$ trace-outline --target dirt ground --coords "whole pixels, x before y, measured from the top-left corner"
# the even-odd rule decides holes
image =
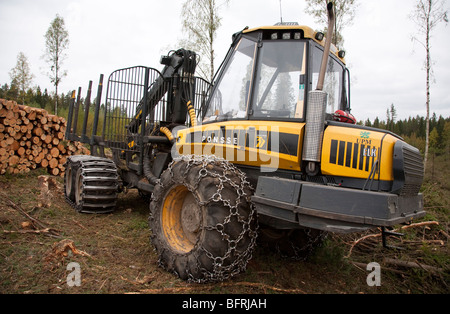
[[[96,215],[78,213],[65,202],[62,190],[62,178],[56,177],[58,185],[45,194],[38,185],[38,176],[49,175],[38,169],[24,175],[0,175],[0,294],[114,294],[133,293],[152,294],[156,293],[173,294],[397,294],[449,294],[449,253],[448,236],[449,232],[448,173],[437,172],[443,179],[435,178],[424,185],[425,203],[428,213],[426,217],[414,223],[423,223],[403,230],[405,237],[391,239],[390,244],[401,246],[404,250],[383,249],[377,228],[361,234],[344,235],[329,234],[325,241],[307,261],[298,261],[284,258],[262,246],[257,246],[245,272],[224,283],[206,284],[188,283],[178,279],[158,266],[157,257],[150,242],[150,232],[147,221],[149,212],[149,203],[132,190],[120,195],[116,212],[110,214]],[[374,268],[367,270],[366,264],[376,262],[380,267],[380,285],[368,286]],[[79,286],[73,284],[73,262],[77,263],[81,281]],[[398,260],[410,264],[399,265]]]

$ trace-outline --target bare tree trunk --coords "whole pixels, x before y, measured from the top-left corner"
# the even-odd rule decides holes
[[[213,48],[214,40],[214,31],[213,27],[210,27],[209,31],[210,41],[210,80],[209,80],[211,83],[214,76],[214,46]],[[211,24],[213,24],[214,18],[214,8],[212,3],[210,1],[210,20]]]
[[[211,83],[214,76],[214,56],[213,43],[211,40],[210,50],[211,48],[210,57],[210,78],[209,80]]]
[[[57,109],[58,105],[58,85],[56,85],[56,89],[55,93],[56,91],[55,100],[55,115],[58,115]]]
[[[430,53],[431,48],[430,45],[430,39],[432,30],[442,21],[448,24],[448,11],[445,7],[445,0],[418,0],[414,11],[409,17],[417,24],[419,33],[425,36],[425,43],[413,35],[413,39],[419,42],[426,50],[426,59],[425,63],[426,69],[426,126],[425,143],[424,166],[424,171],[426,168],[426,164],[428,160],[429,149],[430,117],[430,87],[431,83],[430,81],[432,73],[432,63]]]
[[[431,1],[428,8],[426,31],[426,76],[427,74],[426,81],[426,131],[424,163],[424,173],[425,171],[428,158],[429,144],[429,122],[430,100],[430,77],[431,71],[430,48],[429,44],[430,38],[430,23]]]
[[[59,76],[59,59],[58,55],[59,53],[59,49],[57,46],[56,50],[55,67],[55,93],[56,91],[55,100],[55,110],[54,114],[57,115],[58,115],[57,109],[58,105],[58,94]]]

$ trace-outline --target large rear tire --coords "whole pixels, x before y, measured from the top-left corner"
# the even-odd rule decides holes
[[[224,160],[212,157],[184,156],[170,164],[161,177],[153,192],[150,208],[149,224],[152,231],[151,240],[159,255],[159,265],[183,279],[196,282],[223,281],[245,270],[256,242],[257,230],[256,213],[250,201],[252,189],[243,172]]]

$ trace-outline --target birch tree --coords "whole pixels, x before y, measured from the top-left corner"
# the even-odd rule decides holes
[[[426,132],[424,164],[425,166],[428,159],[430,124],[430,86],[433,73],[432,68],[433,63],[431,57],[431,46],[430,42],[433,31],[439,23],[443,22],[448,23],[448,10],[444,8],[445,0],[418,0],[416,4],[415,8],[409,17],[417,25],[417,33],[411,38],[415,41],[421,44],[426,51],[425,67],[426,75]]]
[[[336,22],[335,23],[335,31],[332,35],[332,42],[338,47],[342,47],[344,42],[342,34],[344,27],[351,25],[356,13],[356,10],[359,5],[356,0],[333,0],[335,15]],[[327,5],[330,0],[306,0],[307,5],[306,12],[311,15],[315,18],[316,22],[322,24],[326,26],[328,23]],[[326,27],[323,31],[326,32]]]
[[[188,40],[183,43],[187,48],[195,51],[200,55],[203,60],[198,66],[199,75],[211,82],[215,72],[214,65],[215,54],[214,47],[217,31],[221,25],[221,19],[219,12],[221,8],[229,3],[229,0],[220,1],[216,0],[187,0],[183,3],[181,15],[183,23],[183,30],[188,36]]]
[[[47,74],[55,88],[55,115],[57,115],[58,103],[58,87],[63,77],[67,76],[67,71],[62,70],[62,64],[67,56],[66,51],[69,45],[68,31],[66,29],[64,19],[57,14],[55,18],[52,22],[45,35],[45,45],[46,49],[43,57],[50,66],[50,72]]]

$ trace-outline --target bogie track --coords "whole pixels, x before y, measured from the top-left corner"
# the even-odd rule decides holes
[[[66,199],[70,205],[79,212],[88,213],[107,213],[111,212],[115,209],[119,186],[119,177],[116,165],[113,161],[105,158],[90,156],[73,156],[67,159],[65,178],[64,180],[65,186],[64,190]]]

